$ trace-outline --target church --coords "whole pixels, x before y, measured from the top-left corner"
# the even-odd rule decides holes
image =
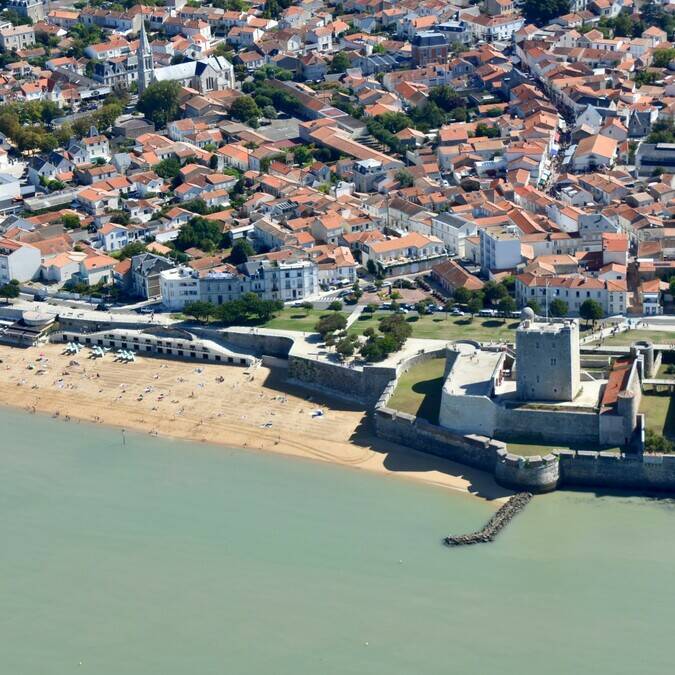
[[[158,68],[154,68],[154,62],[144,25],[141,25],[138,53],[138,84],[139,94],[143,92],[151,82],[173,81],[177,82],[182,86],[197,90],[201,93],[235,87],[234,67],[225,57],[214,56],[196,61],[186,61],[182,63]]]

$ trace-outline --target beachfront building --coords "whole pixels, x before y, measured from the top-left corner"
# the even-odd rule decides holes
[[[181,310],[188,303],[199,300],[218,305],[238,299],[245,293],[252,292],[265,300],[279,300],[283,302],[289,302],[307,299],[320,291],[318,267],[314,261],[304,259],[295,261],[259,259],[252,259],[236,268],[230,265],[222,265],[216,268],[202,272],[186,267],[180,267],[160,272],[160,291],[163,304],[171,311]]]
[[[41,254],[39,249],[28,244],[18,242],[0,236],[0,285],[5,284],[12,280],[17,280],[21,282],[28,281],[34,278],[39,272],[41,264]]]

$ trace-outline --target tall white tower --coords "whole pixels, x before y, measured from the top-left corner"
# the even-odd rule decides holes
[[[139,44],[137,52],[138,68],[138,90],[140,95],[144,91],[151,82],[153,77],[154,67],[152,52],[145,30],[144,20],[141,25]]]

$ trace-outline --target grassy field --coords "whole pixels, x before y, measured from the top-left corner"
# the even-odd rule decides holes
[[[451,317],[445,318],[445,314],[421,315],[417,321],[412,322],[414,337],[447,340],[470,339],[482,342],[495,342],[504,341],[513,342],[515,338],[515,330],[519,322],[511,320],[491,319],[463,317]]]
[[[435,358],[414,366],[400,377],[396,390],[388,403],[390,407],[404,412],[422,417],[433,423],[437,423],[439,411],[445,364],[445,358]]]
[[[639,330],[629,330],[604,339],[603,346],[627,346],[636,341],[641,340],[650,340],[656,344],[670,344],[675,343],[675,331]]]
[[[659,368],[655,377],[655,379],[664,379],[666,380],[671,379],[675,379],[675,368],[673,364],[662,363]],[[669,369],[673,369],[673,372],[668,372]]]
[[[531,456],[538,455],[543,456],[555,450],[565,450],[598,451],[619,452],[619,447],[609,448],[601,448],[594,446],[581,444],[575,445],[570,445],[550,443],[543,443],[539,441],[531,440],[524,438],[519,438],[512,440],[504,439],[508,452],[518,455],[527,456]]]
[[[275,315],[275,317],[262,325],[267,328],[307,332],[313,332],[316,324],[323,315],[333,313],[328,310],[316,310],[318,309],[307,310],[297,307],[286,307]]]
[[[667,393],[645,393],[642,397],[640,411],[646,415],[646,424],[648,429],[671,440],[675,440],[675,405],[673,402],[673,397]]]
[[[511,320],[504,322],[500,319],[486,319],[477,317],[472,320],[468,317],[446,317],[442,312],[437,314],[418,316],[414,314],[405,315],[413,329],[412,337],[452,341],[460,339],[471,339],[483,342],[515,341],[515,332],[518,322]],[[377,328],[379,320],[390,312],[377,312],[373,314],[362,314],[356,322],[350,327],[350,331],[360,334],[369,327]]]

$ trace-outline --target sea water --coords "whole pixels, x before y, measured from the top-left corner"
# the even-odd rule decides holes
[[[444,535],[468,532],[482,525],[496,507],[472,497],[410,481],[280,456],[127,434],[125,445],[120,431],[0,410],[0,673],[15,675],[94,673],[98,675],[247,674],[264,675],[494,673],[507,674],[645,674],[674,672],[671,650],[675,611],[675,510],[671,501],[572,493],[537,497],[492,544],[448,550],[440,544]]]

